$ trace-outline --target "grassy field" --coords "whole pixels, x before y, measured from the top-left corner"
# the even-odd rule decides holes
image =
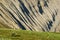
[[[35,32],[31,31],[19,30],[7,29],[0,29],[0,40],[60,40],[60,33],[56,33],[46,32]]]

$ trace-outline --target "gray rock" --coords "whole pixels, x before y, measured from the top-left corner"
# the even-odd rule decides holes
[[[0,0],[0,26],[3,25],[5,25],[11,28],[16,29],[30,30],[35,31],[42,31],[55,32],[60,32],[60,0]]]

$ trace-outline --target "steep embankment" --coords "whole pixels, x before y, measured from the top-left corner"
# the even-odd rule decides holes
[[[3,27],[1,26],[6,27],[7,26],[7,27],[15,29],[22,29],[26,30],[39,31],[52,31],[55,32],[53,31],[58,32],[60,31],[60,26],[59,28],[60,24],[60,15],[59,17],[60,13],[60,0],[0,0],[0,27]],[[6,26],[4,26],[5,24]]]

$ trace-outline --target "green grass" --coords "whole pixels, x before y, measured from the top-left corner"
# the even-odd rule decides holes
[[[60,33],[56,33],[48,32],[35,32],[31,31],[19,30],[7,29],[0,29],[0,40],[60,40]]]

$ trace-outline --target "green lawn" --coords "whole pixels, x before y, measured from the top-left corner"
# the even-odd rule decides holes
[[[60,33],[56,33],[46,32],[37,32],[29,31],[19,30],[7,29],[0,29],[0,40],[60,40]]]

